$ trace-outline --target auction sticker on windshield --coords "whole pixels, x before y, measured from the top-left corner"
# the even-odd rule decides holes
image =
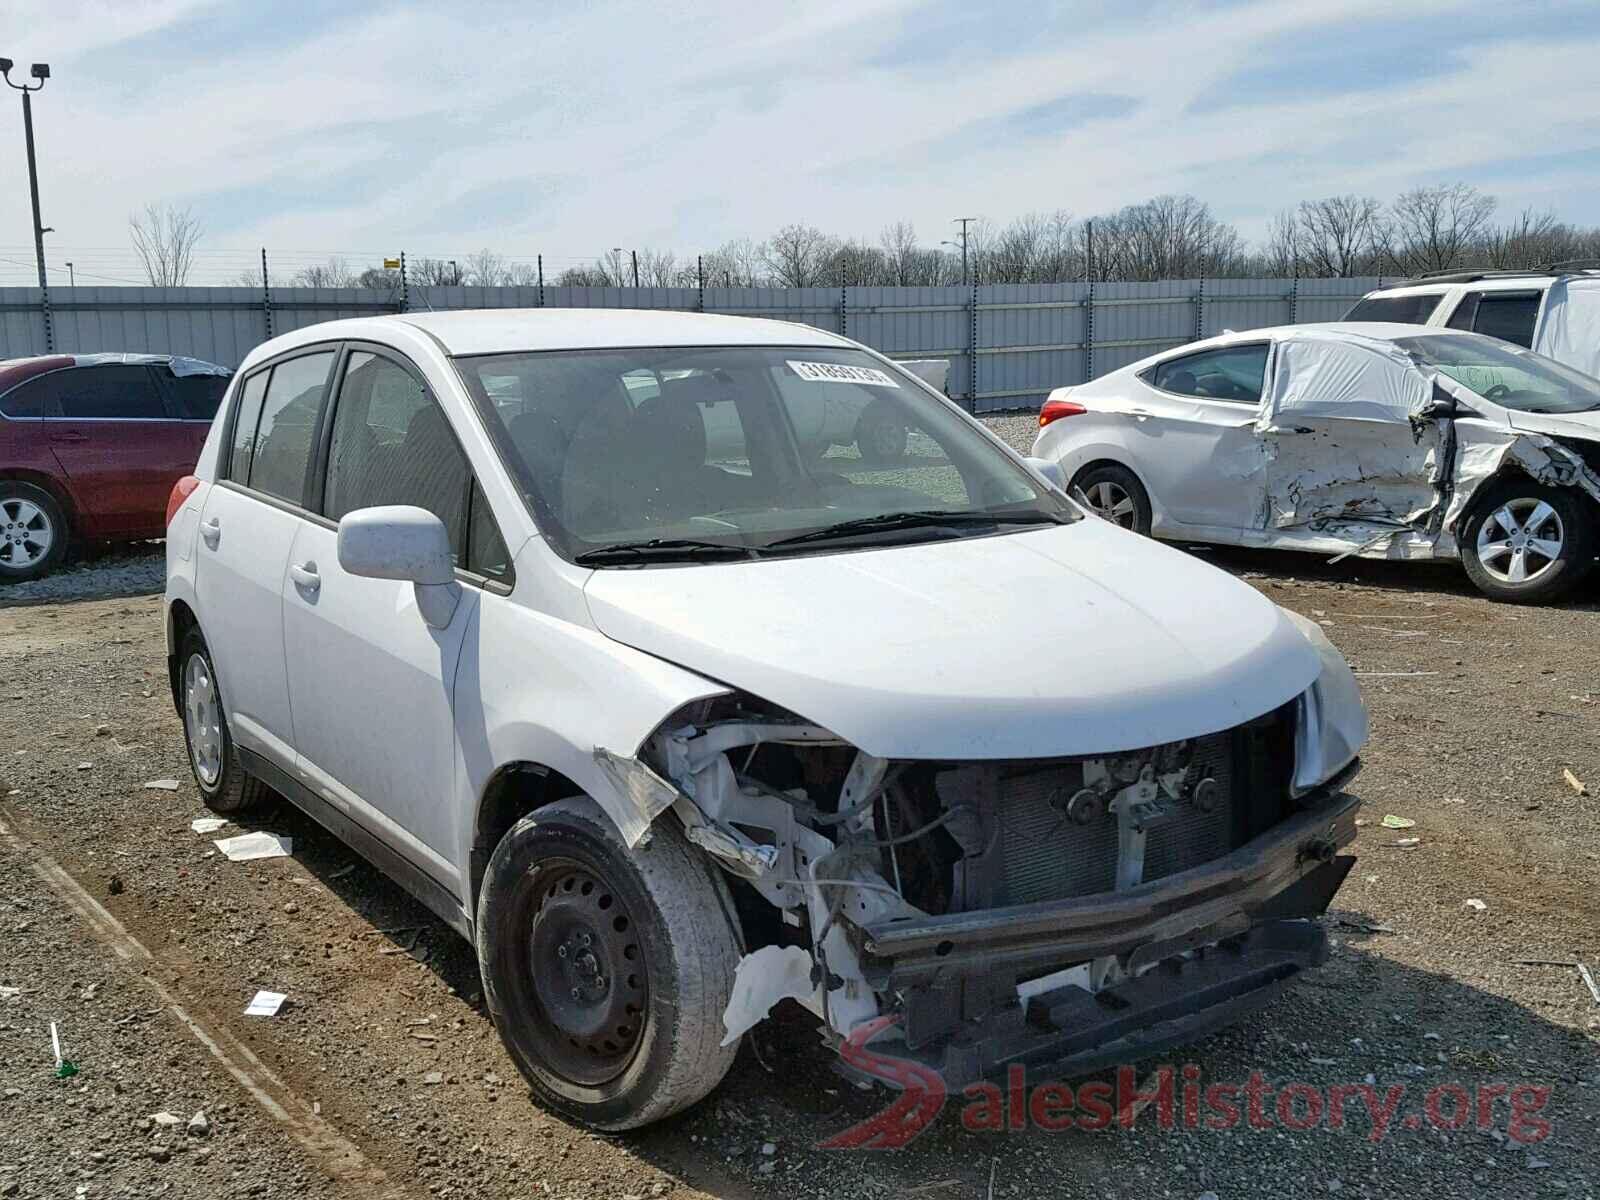
[[[815,382],[837,382],[851,384],[896,388],[900,386],[891,376],[879,369],[849,365],[788,360],[787,365],[802,379]]]

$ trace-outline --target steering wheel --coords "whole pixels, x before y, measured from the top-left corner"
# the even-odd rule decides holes
[[[1492,400],[1500,400],[1510,395],[1512,390],[1509,386],[1503,383],[1497,383],[1489,388],[1483,393],[1486,398]]]

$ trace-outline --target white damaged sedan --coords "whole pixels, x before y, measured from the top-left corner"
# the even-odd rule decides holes
[[[1073,1074],[1159,1052],[1256,1009],[1327,953],[1321,915],[1353,864],[1354,778],[1368,722],[1352,675],[1318,628],[1194,558],[1085,515],[1049,478],[904,369],[847,339],[794,324],[686,314],[544,310],[414,314],[312,325],[257,347],[238,370],[199,463],[170,504],[166,618],[172,686],[201,795],[221,814],[285,797],[377,864],[475,944],[495,1025],[541,1101],[607,1130],[640,1126],[686,1107],[718,1085],[746,1031],[786,998],[811,1011],[829,1045],[911,1060],[955,1086],[1026,1061]],[[906,431],[872,445],[804,437],[796,416],[825,406]]]
[[[1055,389],[1041,409],[1034,455],[1060,466],[1073,493],[1113,523],[1165,539],[1389,558],[1459,558],[1478,589],[1500,600],[1544,603],[1574,587],[1594,567],[1600,476],[1600,381],[1498,338],[1448,329],[1378,323],[1330,323],[1231,332],[1142,360],[1084,384]]]

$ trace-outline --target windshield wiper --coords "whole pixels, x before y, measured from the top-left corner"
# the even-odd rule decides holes
[[[579,554],[573,559],[578,565],[591,566],[627,562],[650,562],[746,559],[756,557],[757,551],[748,546],[691,539],[669,539],[654,538],[643,541],[613,544]]]
[[[764,550],[827,541],[861,535],[907,530],[1026,524],[1034,525],[1066,523],[1064,518],[1041,512],[994,512],[951,510],[915,510],[902,512],[879,514],[843,521],[814,530],[781,538],[766,544]]]

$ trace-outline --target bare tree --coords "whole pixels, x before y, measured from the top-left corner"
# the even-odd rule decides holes
[[[537,263],[523,262],[510,262],[506,267],[504,275],[504,283],[513,286],[536,286],[540,281],[539,269]]]
[[[150,284],[159,287],[184,286],[192,269],[194,252],[203,231],[201,224],[189,208],[178,209],[174,206],[149,204],[142,213],[129,216],[131,240]]]
[[[357,275],[343,259],[332,257],[326,264],[309,266],[300,270],[291,280],[291,286],[319,288],[357,287]]]
[[[683,281],[682,271],[673,252],[660,252],[647,248],[639,252],[639,281],[642,286],[658,287],[681,286]],[[692,280],[693,274],[692,267],[688,273]]]
[[[367,289],[378,290],[398,291],[400,284],[400,272],[396,269],[381,267],[367,267],[356,276],[354,286]]]
[[[768,260],[768,247],[766,243],[760,243],[744,238],[729,241],[703,258],[702,263],[706,284],[710,286],[731,287],[754,287],[766,281],[766,264]]]
[[[1444,270],[1465,264],[1465,256],[1485,230],[1496,206],[1495,200],[1467,184],[1459,183],[1414,189],[1397,197],[1390,209],[1391,243],[1389,251],[1392,260],[1400,269],[1410,273]]]
[[[1276,213],[1269,223],[1267,235],[1258,256],[1261,264],[1259,270],[1268,275],[1280,277],[1289,277],[1301,274],[1303,269],[1300,259],[1298,222],[1296,210],[1286,209]]]
[[[880,235],[880,244],[893,284],[899,286],[912,285],[920,252],[914,228],[910,222],[899,221],[884,228]]]
[[[777,286],[798,287],[816,286],[838,281],[826,277],[825,272],[836,245],[835,240],[814,227],[796,223],[781,228],[768,242],[765,262]]]
[[[488,248],[484,248],[468,258],[465,270],[466,282],[474,286],[499,286],[506,282],[506,266],[504,258]]]
[[[1347,277],[1372,268],[1384,234],[1382,205],[1377,199],[1350,194],[1300,203],[1295,217],[1298,249],[1303,274],[1327,277]]]
[[[464,274],[456,261],[423,257],[408,263],[408,277],[410,282],[423,286],[461,286],[464,282]]]

